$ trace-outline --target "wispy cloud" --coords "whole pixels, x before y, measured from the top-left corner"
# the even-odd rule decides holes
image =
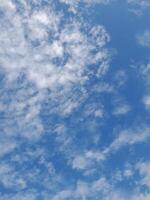
[[[140,128],[138,127],[134,129],[132,129],[121,131],[121,132],[115,140],[111,143],[109,147],[104,150],[105,155],[106,154],[111,153],[114,151],[118,151],[119,149],[129,145],[134,145],[140,143],[145,142],[149,139],[150,135],[149,136],[150,128],[148,126],[144,126]]]
[[[149,9],[150,5],[150,4],[149,0],[141,0],[143,1],[139,0],[127,0],[127,2],[129,6],[129,11],[130,11],[136,15],[138,16],[142,16],[145,11]]]
[[[137,38],[137,42],[142,46],[149,47],[150,49],[150,31],[149,30],[145,30],[144,33],[138,35]]]

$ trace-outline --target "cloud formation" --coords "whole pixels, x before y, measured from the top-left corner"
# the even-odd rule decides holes
[[[143,187],[149,187],[148,174],[149,162],[145,160],[141,161],[137,160],[118,160],[117,155],[121,152],[132,149],[129,153],[129,159],[135,153],[133,149],[140,145],[146,147],[150,138],[150,129],[148,121],[144,121],[137,111],[133,113],[135,108],[126,87],[130,78],[130,72],[126,69],[111,64],[111,52],[108,46],[111,36],[103,25],[86,15],[85,9],[90,6],[97,5],[108,5],[114,1],[93,0],[59,0],[55,1],[41,0],[6,0],[0,0],[0,101],[0,200],[33,200],[42,199],[47,200],[88,199],[121,200],[130,199],[143,200],[149,198],[149,194],[139,190]],[[146,88],[139,100],[145,107],[142,112],[148,113],[150,107],[149,92],[149,63],[140,67],[140,83],[145,84]],[[124,184],[127,180],[133,184],[131,188],[132,192],[127,197],[123,188],[118,188],[118,184]],[[141,46],[148,46],[148,34],[145,32],[136,39]],[[139,176],[140,184],[136,185],[137,178],[133,181],[136,172]],[[119,170],[115,164],[120,161]],[[128,1],[130,5],[136,1]],[[140,5],[139,1],[135,2]]]

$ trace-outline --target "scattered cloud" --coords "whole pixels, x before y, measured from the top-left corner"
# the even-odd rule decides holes
[[[130,110],[130,106],[126,105],[128,104],[122,104],[124,105],[120,105],[114,109],[113,114],[117,116],[119,115],[123,115],[127,114]]]
[[[143,1],[139,0],[128,0],[129,5],[130,4],[139,6],[143,8],[146,8],[150,6],[150,4],[149,0],[141,0]]]
[[[128,80],[128,71],[117,69],[114,77],[110,76],[109,71],[111,56],[107,45],[110,41],[111,37],[104,26],[99,24],[84,16],[84,7],[100,4],[105,6],[113,1],[109,0],[75,0],[60,0],[56,1],[38,0],[26,1],[0,0],[0,95],[0,186],[0,200],[34,200],[39,199],[50,200],[104,199],[108,200],[127,199],[124,195],[114,187],[124,179],[129,180],[133,175],[134,166],[117,170],[114,177],[108,173],[106,177],[104,162],[109,160],[110,156],[126,147],[148,142],[150,138],[150,128],[142,121],[136,128],[131,125],[120,130],[114,138],[111,134],[118,125],[118,120],[121,115],[125,115],[132,111],[130,104],[126,103],[124,96],[120,89]],[[145,107],[149,109],[150,105],[149,90],[149,64],[140,67],[142,77],[147,87],[143,100]],[[140,187],[144,185],[149,186],[148,162],[141,162],[136,167],[141,179]],[[140,45],[149,47],[149,29],[142,34],[136,37]],[[142,200],[150,198],[148,194],[132,194],[130,198]],[[147,1],[140,2],[131,0],[127,3],[139,5],[143,8],[150,6]],[[105,138],[106,133],[111,140]],[[112,169],[111,174],[116,170]],[[114,104],[113,99],[117,99]]]
[[[134,145],[140,143],[147,142],[150,136],[149,134],[150,130],[150,128],[148,126],[144,126],[140,128],[139,127],[134,129],[125,130],[120,133],[116,139],[111,143],[109,147],[104,150],[103,152],[105,155],[110,154],[113,152],[118,151],[122,148],[126,146]]]
[[[149,9],[150,5],[150,4],[149,0],[141,0],[143,1],[139,0],[127,0],[127,2],[129,5],[129,11],[131,11],[133,13],[138,16],[142,16],[145,11]]]
[[[140,184],[148,187],[149,189],[150,187],[150,170],[149,172],[150,166],[150,162],[148,161],[146,162],[141,162],[137,164],[137,168],[139,171],[139,175],[140,173],[141,179]]]
[[[146,47],[150,47],[150,31],[149,30],[145,30],[144,33],[138,35],[137,38],[137,42],[142,46]]]
[[[149,111],[150,107],[150,96],[146,96],[143,98],[143,102],[147,110],[148,109]]]

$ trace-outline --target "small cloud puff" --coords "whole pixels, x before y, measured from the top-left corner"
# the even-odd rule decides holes
[[[138,44],[140,44],[142,46],[150,48],[150,30],[145,30],[144,33],[137,35],[136,39],[137,39]]]

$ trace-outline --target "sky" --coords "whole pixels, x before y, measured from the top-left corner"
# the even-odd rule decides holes
[[[150,200],[150,74],[150,0],[0,0],[0,137],[0,200],[137,200]]]

